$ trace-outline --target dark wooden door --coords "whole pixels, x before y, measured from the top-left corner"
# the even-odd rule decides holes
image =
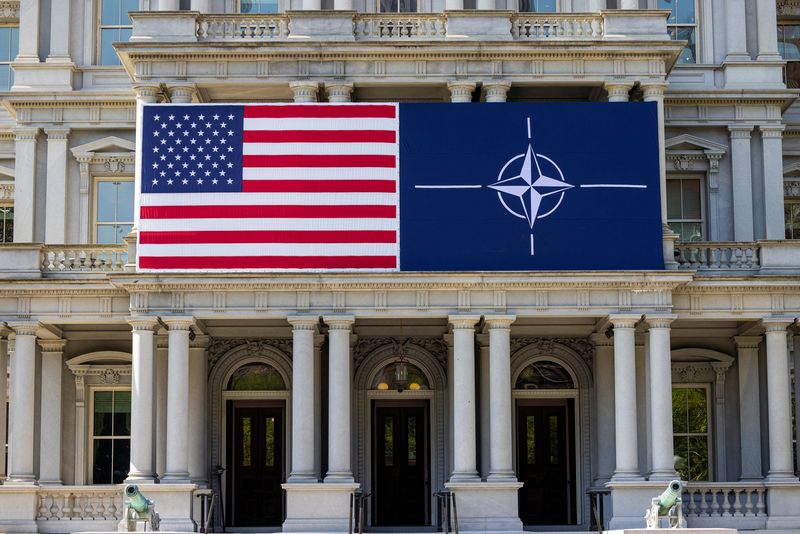
[[[403,407],[386,407],[375,408],[373,451],[374,479],[374,510],[373,525],[378,526],[419,526],[428,524],[427,503],[429,499],[428,482],[427,440],[427,422],[425,406]]]
[[[233,403],[232,410],[232,423],[229,427],[231,432],[229,457],[232,461],[232,467],[230,471],[228,509],[232,511],[231,518],[231,526],[280,526],[283,521],[283,499],[281,487],[283,480],[283,409],[279,407],[267,407]]]
[[[519,494],[519,506],[520,518],[525,525],[561,525],[573,523],[574,510],[573,455],[571,422],[572,416],[567,403],[563,405],[545,406],[519,406],[517,411],[518,461],[519,480],[525,484]]]

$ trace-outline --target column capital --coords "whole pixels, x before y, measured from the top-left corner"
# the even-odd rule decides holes
[[[67,140],[71,130],[70,128],[45,128],[44,131],[47,136],[48,141],[53,140]]]
[[[40,128],[27,128],[23,127],[21,128],[15,128],[13,131],[15,135],[15,141],[35,141],[40,133]]]
[[[640,82],[640,86],[642,90],[644,102],[662,98],[668,86],[669,86],[668,82],[659,80],[651,82],[647,81]]]
[[[648,325],[650,329],[666,329],[670,328],[671,323],[677,319],[677,315],[671,314],[663,315],[665,314],[647,314],[645,317],[645,321]]]
[[[448,323],[451,324],[454,330],[459,329],[473,329],[480,319],[480,315],[448,315]]]
[[[613,314],[609,316],[609,320],[613,325],[615,329],[625,328],[626,329],[634,329],[638,323],[641,319],[641,315],[631,314]]]
[[[295,103],[312,103],[317,101],[320,82],[302,80],[300,81],[294,81],[289,83],[289,87],[293,94],[293,98]]]
[[[755,125],[734,125],[728,127],[729,132],[732,139],[749,139],[751,136]]]
[[[485,100],[492,103],[499,102],[506,102],[507,98],[507,93],[513,84],[507,80],[491,80],[483,82],[482,86],[485,94]]]
[[[29,321],[27,322],[11,322],[7,323],[8,328],[14,331],[17,336],[35,336],[40,328],[43,327],[41,323],[37,321]]]
[[[160,89],[159,85],[155,84],[138,84],[133,86],[133,89],[136,94],[136,98],[146,103],[156,103],[159,95]]]
[[[734,336],[733,338],[735,345],[737,349],[758,349],[760,344],[762,341],[762,336]]]
[[[603,346],[604,347],[613,347],[613,336],[611,337],[607,336],[603,331],[598,333],[594,333],[590,335],[590,339],[593,344],[597,347]]]
[[[759,128],[761,132],[762,138],[782,138],[784,132],[787,126],[780,124],[782,125],[760,125]]]
[[[338,81],[324,82],[324,88],[329,102],[333,103],[350,102],[351,100],[351,95],[354,89],[354,85],[352,82]]]
[[[131,325],[133,331],[154,331],[160,324],[158,317],[150,316],[132,317],[126,317],[126,322]]]
[[[629,94],[635,84],[630,81],[619,81],[612,81],[604,83],[604,87],[608,95],[609,102],[629,102]]]
[[[500,329],[510,329],[511,325],[516,319],[516,315],[510,315],[490,314],[484,316],[485,321],[489,330]]]
[[[796,318],[786,317],[766,317],[761,319],[761,322],[767,333],[774,332],[787,332],[787,328],[796,322]]]
[[[175,331],[190,330],[196,323],[194,317],[190,316],[162,316],[161,321],[167,325],[169,331]]]
[[[319,324],[319,316],[315,315],[293,315],[287,317],[287,321],[291,324],[294,330],[306,330],[316,332]]]
[[[458,103],[467,103],[472,101],[472,95],[477,85],[475,81],[459,80],[447,82],[447,87],[451,94],[451,102]]]
[[[351,315],[328,315],[322,317],[324,323],[328,326],[329,330],[350,330],[355,321],[355,317]]]
[[[45,353],[63,353],[64,349],[66,345],[67,341],[63,339],[53,340],[47,340],[39,339],[37,342],[41,349]]]
[[[197,94],[197,87],[192,83],[187,84],[173,85],[168,86],[170,100],[175,104],[188,104],[192,102]]]

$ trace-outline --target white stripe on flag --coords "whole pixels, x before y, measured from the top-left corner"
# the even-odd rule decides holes
[[[183,193],[141,194],[141,206],[182,206],[255,205],[261,206],[304,205],[322,206],[327,205],[396,205],[396,193],[351,193],[346,193],[196,193],[189,194]]]
[[[397,145],[389,143],[265,143],[243,143],[243,155],[371,155],[397,155]]]
[[[244,118],[243,126],[245,131],[309,130],[313,131],[326,130],[383,130],[396,131],[398,126],[398,119],[374,118]]]
[[[248,180],[339,180],[345,179],[352,180],[396,180],[398,175],[397,169],[387,168],[372,168],[355,167],[351,168],[243,168],[243,179]]]
[[[139,256],[166,257],[205,256],[219,257],[242,256],[396,256],[399,246],[395,243],[326,243],[322,244],[314,243],[240,243],[235,244],[141,244],[136,248]]]
[[[139,228],[141,233],[165,231],[358,231],[362,230],[393,231],[397,230],[397,220],[388,218],[320,218],[316,219],[302,218],[278,218],[218,219],[205,218],[201,219],[141,219]]]

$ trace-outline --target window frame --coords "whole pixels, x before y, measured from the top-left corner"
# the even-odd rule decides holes
[[[0,60],[0,65],[4,65],[8,66],[9,70],[9,85],[7,89],[0,87],[0,91],[5,92],[10,91],[14,84],[14,72],[12,68],[11,69],[11,64],[15,61],[15,57],[10,57],[8,61]],[[0,23],[0,28],[17,28],[17,40],[19,36],[20,25],[18,21],[16,22],[8,22]],[[17,41],[17,54],[19,44]]]
[[[102,21],[103,9],[103,1],[99,0],[97,3],[97,7],[95,17],[95,26],[96,30],[95,35],[95,47],[94,58],[96,66],[116,68],[121,68],[122,66],[117,55],[117,63],[111,64],[106,64],[102,62],[102,49],[103,45],[102,36],[102,31],[105,29],[122,29],[133,28],[132,21],[130,25],[103,25]]]
[[[276,0],[277,5],[277,9],[275,12],[265,13],[256,13],[252,15],[267,15],[276,14],[284,12],[283,0]],[[236,4],[235,8],[237,14],[244,14],[241,9],[242,7],[242,0],[236,0]]]
[[[87,418],[86,455],[87,459],[86,472],[88,485],[117,485],[112,482],[111,484],[94,483],[94,444],[96,439],[127,439],[131,441],[131,434],[127,438],[119,436],[103,436],[97,437],[94,433],[94,416],[95,392],[111,391],[115,392],[119,391],[132,393],[132,384],[120,384],[115,386],[103,385],[89,385],[87,393],[89,397]],[[133,409],[131,399],[131,410]]]
[[[381,0],[375,0],[375,13],[380,14],[394,15],[398,15],[418,13],[422,13],[422,6],[423,0],[415,0],[417,5],[416,11],[400,11],[399,8],[401,0],[397,0],[398,11],[385,11],[385,12],[381,10]]]
[[[10,209],[12,214],[11,221],[12,219],[11,240],[5,240],[5,223],[7,219],[0,213],[0,245],[12,243],[14,242],[13,237],[13,224],[14,216],[13,218],[14,207],[13,202],[2,202],[0,205],[0,212],[5,209]]]
[[[784,204],[784,213],[787,205],[800,205],[800,197],[793,197],[785,196],[783,204]],[[787,237],[785,232],[784,237],[785,240],[795,241],[800,240],[800,238]],[[786,232],[786,227],[789,221],[786,219],[785,212],[784,215],[784,227]],[[800,225],[797,229],[800,230]]]
[[[706,436],[707,440],[708,465],[707,468],[708,478],[704,481],[695,481],[698,482],[711,482],[715,480],[716,468],[714,454],[715,454],[714,417],[712,410],[712,397],[713,391],[712,384],[707,382],[696,383],[682,382],[673,382],[671,385],[671,392],[676,389],[705,389],[706,393],[706,425],[707,431],[705,434],[695,433],[675,433],[674,427],[672,432],[673,442],[676,437],[683,437]]]
[[[667,184],[672,180],[699,180],[700,204],[700,219],[672,219],[667,216],[667,223],[668,227],[672,223],[699,223],[701,230],[700,242],[708,240],[707,205],[707,190],[706,192],[707,176],[704,174],[676,174],[671,173],[667,175]],[[679,243],[690,243],[699,241],[686,241],[679,239]],[[681,198],[681,208],[683,211],[683,195]]]
[[[691,24],[679,23],[671,24],[667,20],[667,27],[668,33],[671,29],[675,29],[675,38],[670,40],[677,40],[678,29],[683,28],[694,28],[695,31],[694,36],[694,61],[690,63],[680,63],[680,57],[674,66],[679,67],[689,65],[695,65],[703,63],[700,59],[702,54],[701,45],[701,11],[702,5],[700,0],[692,0],[694,3],[695,23]],[[658,0],[648,0],[648,7],[652,9],[660,9],[658,6]]]
[[[542,14],[542,15],[559,13],[562,11],[561,7],[561,0],[555,0],[555,6],[553,11],[524,11],[520,9],[523,0],[516,0],[516,13],[533,14]],[[526,0],[532,3],[541,0]]]
[[[94,244],[101,244],[97,242],[98,226],[109,226],[123,224],[128,224],[129,221],[101,222],[97,221],[98,206],[99,196],[98,192],[99,188],[99,183],[104,182],[111,182],[122,181],[134,183],[135,190],[135,181],[134,177],[129,175],[121,176],[107,176],[104,175],[92,177],[92,197],[90,214],[91,232],[91,242]],[[129,222],[133,226],[135,223],[135,212],[133,220]],[[134,198],[136,193],[134,189]]]

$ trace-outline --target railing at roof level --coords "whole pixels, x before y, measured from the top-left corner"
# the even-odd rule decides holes
[[[41,251],[41,270],[44,275],[63,273],[67,274],[121,272],[126,264],[128,250],[127,245],[103,245],[91,244],[89,245],[72,245],[48,246]]]
[[[417,39],[421,40],[434,39],[443,39],[446,34],[446,16],[442,14],[429,14],[402,13],[398,14],[358,14],[354,19],[355,40],[394,40]]]
[[[511,16],[511,31],[513,39],[524,40],[597,40],[603,38],[604,32],[602,16],[589,14],[570,15],[537,14],[516,14]]]
[[[196,34],[199,41],[258,41],[281,40],[287,38],[289,34],[289,17],[285,15],[275,14],[267,15],[204,15],[198,18],[196,24]]]

